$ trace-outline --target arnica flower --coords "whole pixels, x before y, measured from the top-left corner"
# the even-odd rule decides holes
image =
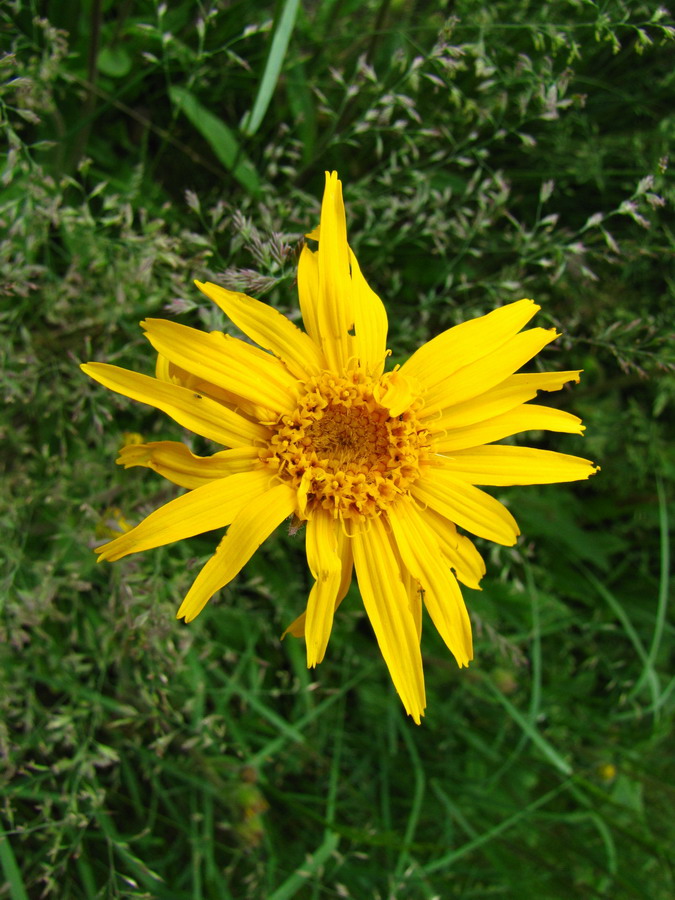
[[[187,491],[96,551],[102,560],[114,560],[215,529],[229,529],[196,578],[176,614],[189,623],[240,571],[261,544],[286,518],[293,517],[294,530],[304,523],[307,561],[315,582],[304,611],[286,631],[305,638],[309,668],[323,661],[336,611],[355,573],[368,618],[406,711],[418,724],[426,706],[420,646],[423,606],[461,668],[473,658],[471,625],[457,581],[477,590],[486,566],[465,532],[510,547],[520,532],[510,510],[479,487],[553,483],[587,479],[597,468],[586,459],[550,451],[494,443],[522,431],[543,430],[582,434],[581,420],[570,413],[528,402],[540,391],[554,391],[579,380],[579,371],[515,373],[556,337],[555,331],[538,327],[522,330],[540,308],[530,299],[519,300],[445,331],[418,349],[403,365],[385,373],[387,317],[383,303],[368,285],[348,244],[341,183],[335,173],[327,174],[319,228],[310,234],[319,250],[303,247],[298,266],[298,288],[304,331],[267,304],[210,283],[196,284],[254,344],[217,331],[208,333],[171,321],[151,318],[141,324],[157,356],[155,377],[100,363],[87,363],[83,371],[109,389],[164,411],[181,426],[225,448],[201,458],[181,442],[161,441],[124,446],[118,464],[149,467]]]

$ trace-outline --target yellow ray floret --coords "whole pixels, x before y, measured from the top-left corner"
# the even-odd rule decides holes
[[[569,381],[579,382],[580,371],[571,372],[523,374],[513,374],[494,387],[469,400],[458,403],[451,403],[442,410],[421,410],[419,419],[428,420],[427,426],[431,431],[438,432],[464,427],[495,417],[511,410],[523,403],[534,398],[540,389],[548,392],[560,390]]]
[[[170,321],[149,319],[142,323],[149,341],[157,351],[179,366],[212,383],[261,406],[277,412],[293,410],[297,395],[297,382],[284,365],[272,356],[242,341],[219,332],[206,333]]]
[[[473,657],[471,628],[467,612],[456,580],[444,558],[431,523],[413,501],[405,499],[393,507],[389,515],[392,530],[403,564],[412,577],[419,582],[424,592],[424,603],[436,628],[460,666],[466,666]]]
[[[408,713],[418,723],[426,705],[421,656],[415,621],[409,606],[407,593],[401,579],[389,536],[381,519],[373,518],[367,526],[360,524],[352,539],[355,568],[364,605],[395,686]]]
[[[98,550],[100,560],[117,560],[126,555],[157,547],[228,525],[245,505],[264,493],[270,482],[269,472],[261,468],[214,481],[197,488],[171,501],[152,513],[133,529],[117,538]]]
[[[532,448],[498,445],[478,447],[457,451],[448,456],[438,455],[433,463],[471,484],[497,486],[558,483],[587,479],[600,468],[587,459],[557,452]]]
[[[161,441],[146,443],[132,443],[121,448],[117,463],[127,468],[140,466],[150,468],[170,481],[182,487],[192,489],[233,474],[240,474],[252,470],[259,457],[259,451],[254,447],[236,448],[219,452],[208,457],[199,456],[191,452],[185,444],[172,441]]]
[[[476,535],[503,545],[510,546],[514,544],[520,532],[515,520],[506,507],[494,498],[462,479],[446,468],[438,468],[426,473],[412,485],[411,492],[414,497],[459,526]]]
[[[198,572],[177,613],[189,623],[221,589],[227,586],[271,533],[289,517],[292,533],[305,528],[305,552],[313,583],[304,609],[283,633],[306,639],[307,666],[316,667],[325,655],[336,615],[355,574],[366,615],[405,710],[419,724],[426,705],[421,645],[426,614],[461,668],[474,658],[470,619],[458,582],[477,591],[487,567],[468,534],[511,547],[520,533],[514,516],[500,500],[480,488],[584,480],[599,469],[591,461],[571,455],[513,444],[514,435],[544,431],[582,435],[582,420],[569,412],[543,405],[542,396],[579,380],[580,371],[540,372],[518,371],[558,336],[554,330],[527,326],[539,308],[530,298],[515,301],[445,331],[414,352],[408,361],[386,373],[387,312],[364,276],[348,241],[342,186],[335,172],[327,173],[319,226],[306,235],[319,249],[302,248],[298,268],[298,291],[304,331],[269,305],[207,281],[195,283],[247,338],[242,340],[220,331],[208,333],[170,321],[149,318],[143,324],[152,349],[156,378],[100,363],[83,364],[84,372],[111,390],[166,412],[176,423],[216,445],[201,456],[191,450],[192,442],[126,440],[117,461],[126,468],[147,467],[186,491],[97,549],[100,559],[110,561],[216,529],[227,529],[213,555]]]
[[[436,428],[430,428],[430,433],[434,436],[433,445],[435,451],[445,453],[491,443],[525,431],[543,430],[582,435],[584,428],[580,418],[564,411],[533,404],[523,404],[515,408],[492,418],[470,425],[453,429],[445,428],[437,434]]]
[[[287,484],[278,484],[263,493],[259,493],[244,505],[240,505],[227,533],[220,543],[215,554],[203,567],[178,610],[177,618],[184,618],[187,623],[195,618],[214,593],[231,581],[262,543],[281,522],[293,512],[295,501],[294,492]],[[232,480],[243,476],[232,476]]]
[[[338,536],[341,530],[340,525],[334,517],[326,512],[320,511],[308,521],[306,532],[306,549],[308,566],[315,580],[307,605],[305,625],[305,635],[307,646],[307,660],[308,668],[314,666],[323,660],[330,635],[334,613],[342,576],[342,561],[339,550]]]
[[[295,377],[304,380],[310,375],[317,374],[327,367],[319,346],[288,319],[272,307],[243,294],[226,290],[214,284],[196,282],[197,287],[220,307],[227,316],[250,338],[262,347],[275,354]]]
[[[340,582],[335,599],[334,613],[336,611],[348,592],[352,580],[353,566],[352,544],[344,529],[339,527],[336,531],[337,547],[337,554],[340,558],[341,570]],[[282,634],[282,638],[289,634],[299,638],[306,636],[306,629],[307,609],[290,624]],[[311,654],[308,646],[308,667],[311,667]]]
[[[166,413],[179,424],[201,436],[228,447],[237,447],[267,442],[270,434],[269,429],[260,423],[253,422],[207,397],[187,388],[114,366],[100,363],[89,363],[81,366],[83,371],[98,382],[118,393],[161,410]]]
[[[349,261],[349,250],[347,242],[346,222],[341,183],[335,173],[327,174],[321,213],[320,238],[318,253],[318,302],[316,306],[317,332],[329,366],[334,371],[340,371],[346,368],[353,355],[351,330],[354,322],[352,288]]]
[[[428,386],[424,396],[425,409],[429,412],[471,399],[484,393],[491,388],[499,384],[507,377],[520,368],[558,336],[554,329],[534,328],[516,335],[499,347],[499,352],[484,356],[460,368],[445,380],[437,382],[432,386]]]
[[[483,316],[460,324],[442,333],[418,349],[402,367],[403,372],[422,381],[430,388],[443,381],[460,369],[494,353],[519,332],[531,319],[540,308],[532,300],[523,299],[502,307]]]

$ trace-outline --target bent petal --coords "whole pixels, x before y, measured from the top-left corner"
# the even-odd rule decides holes
[[[439,466],[446,472],[473,485],[498,486],[556,483],[583,480],[596,473],[601,468],[588,459],[547,450],[502,445],[477,447],[458,451],[450,457],[438,456],[433,459],[433,464]]]
[[[515,520],[506,507],[494,498],[464,480],[454,473],[443,468],[434,468],[412,485],[411,492],[414,497],[459,526],[476,535],[506,546],[514,545],[520,532]]]
[[[455,578],[443,558],[440,547],[433,530],[413,502],[402,500],[392,507],[388,516],[399,552],[405,566],[413,577],[419,581],[424,591],[424,603],[439,633],[460,667],[467,666],[473,655],[471,627],[465,604]]]
[[[139,525],[96,550],[100,560],[117,560],[129,554],[151,549],[230,524],[241,508],[266,491],[270,482],[270,471],[261,469],[241,474],[233,475],[201,486],[169,502],[146,517]]]
[[[330,635],[336,603],[342,575],[342,562],[339,552],[337,536],[342,530],[341,523],[330,514],[321,510],[308,520],[306,531],[306,547],[307,561],[315,583],[311,591],[306,609],[305,632],[308,668],[312,668],[323,660]]]
[[[148,319],[141,323],[146,331],[146,336],[156,351],[194,375],[276,413],[289,412],[294,409],[298,393],[297,381],[279,361],[270,354],[220,332],[206,333],[168,320]]]
[[[287,484],[280,484],[255,497],[238,511],[226,535],[221,541],[215,553],[203,567],[178,610],[177,618],[184,618],[187,623],[196,617],[216,591],[220,590],[234,578],[263,542],[283,520],[293,513],[295,508],[295,493]]]
[[[325,361],[318,345],[286,317],[269,305],[240,293],[227,290],[215,284],[195,282],[196,286],[207,296],[216,303],[237,327],[260,346],[270,351],[281,360],[295,377],[304,380],[311,374],[316,374],[325,368]]]
[[[345,534],[344,530],[341,526],[336,532],[337,546],[337,552],[340,559],[341,576],[336,598],[334,612],[336,612],[347,593],[351,583],[353,568],[353,559],[351,541]],[[306,616],[307,614],[305,610],[301,615],[297,617],[283,633],[281,639],[285,638],[287,634],[300,638],[305,637]]]
[[[185,387],[108,364],[100,363],[88,363],[80,366],[85,373],[108,388],[125,396],[163,411],[179,424],[195,433],[228,447],[238,447],[266,443],[270,435],[269,430],[261,424],[253,422],[213,400]]]
[[[583,435],[584,427],[580,418],[569,413],[553,408],[530,404],[524,404],[493,418],[464,427],[449,430],[443,435],[437,435],[433,445],[435,451],[443,453],[469,448],[491,443],[521,432],[533,430],[544,430]]]
[[[223,451],[208,457],[203,457],[193,454],[186,445],[180,442],[164,441],[133,444],[121,448],[117,463],[127,468],[138,466],[150,468],[170,481],[188,489],[192,489],[233,474],[240,474],[252,470],[259,462],[259,450],[254,447],[239,448]]]
[[[351,539],[357,577],[365,608],[396,689],[408,713],[418,725],[426,704],[421,656],[415,620],[410,608],[406,589],[400,577],[398,564],[388,536],[380,518],[372,518],[366,527],[362,523]]]
[[[407,409],[419,397],[420,389],[419,383],[412,377],[403,375],[399,369],[383,375],[376,387],[374,394],[378,402],[389,410],[390,416],[397,417]]]

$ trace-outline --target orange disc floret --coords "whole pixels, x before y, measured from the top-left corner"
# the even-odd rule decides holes
[[[416,418],[416,403],[396,417],[376,399],[377,384],[357,369],[340,375],[325,372],[309,380],[294,413],[281,416],[273,430],[273,435],[262,457],[282,479],[289,481],[298,491],[300,516],[305,517],[313,510],[321,508],[343,519],[380,514],[417,479],[429,453],[429,435]]]

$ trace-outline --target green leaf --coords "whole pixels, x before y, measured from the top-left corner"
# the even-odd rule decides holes
[[[300,0],[285,0],[272,40],[262,79],[259,86],[252,110],[244,116],[242,123],[242,131],[248,136],[254,135],[261,123],[267,110],[276,86],[294,26]]]
[[[316,142],[317,126],[315,103],[310,89],[303,62],[299,59],[292,70],[287,72],[285,82],[289,105],[292,116],[297,126],[302,146],[302,160],[305,165],[313,158],[314,148]]]
[[[233,132],[223,121],[208,110],[197,100],[191,92],[182,87],[172,86],[169,91],[172,102],[184,113],[191,123],[209,144],[218,159],[249,193],[256,195],[260,193],[260,178],[253,164],[244,154],[238,141]]]
[[[121,47],[112,48],[104,47],[98,55],[97,62],[97,67],[99,71],[105,75],[117,78],[122,78],[129,74],[132,68],[132,59],[125,49]]]

